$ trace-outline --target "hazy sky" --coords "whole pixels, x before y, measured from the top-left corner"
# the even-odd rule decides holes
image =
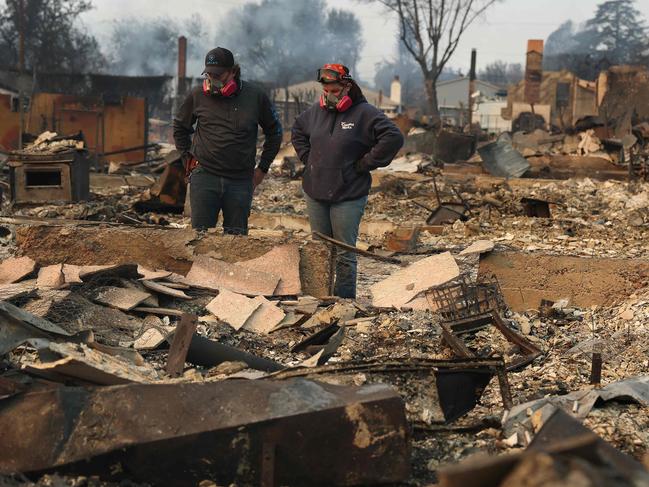
[[[451,66],[467,71],[471,48],[478,48],[478,68],[497,59],[524,64],[524,56],[527,39],[534,38],[544,39],[563,22],[570,19],[578,23],[590,18],[600,0],[503,0],[494,6],[468,30],[450,62]],[[218,38],[219,21],[228,10],[244,4],[245,0],[93,0],[94,10],[84,15],[83,19],[89,30],[101,37],[109,33],[113,21],[122,17],[135,16],[142,18],[164,16],[183,19],[196,12],[209,24],[214,24],[214,39]],[[376,63],[385,58],[393,58],[396,48],[396,18],[377,3],[370,3],[360,0],[327,0],[329,6],[353,11],[361,21],[363,28],[364,46],[357,76],[372,82]],[[636,6],[649,20],[649,0],[636,1]],[[191,33],[186,34],[191,43]],[[213,46],[205,46],[206,51]]]

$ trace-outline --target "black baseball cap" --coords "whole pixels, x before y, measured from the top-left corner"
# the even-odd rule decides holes
[[[227,49],[221,47],[217,47],[208,52],[205,58],[205,66],[203,74],[208,73],[217,75],[221,74],[226,70],[232,68],[234,65],[234,58],[232,52]]]

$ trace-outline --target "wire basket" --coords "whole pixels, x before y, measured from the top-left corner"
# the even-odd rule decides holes
[[[494,312],[503,312],[506,308],[499,284],[495,276],[486,276],[475,282],[471,281],[465,274],[455,280],[431,290],[427,296],[444,320],[450,322],[470,319]]]

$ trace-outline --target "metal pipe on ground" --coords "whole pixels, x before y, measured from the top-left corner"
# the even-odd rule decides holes
[[[287,368],[279,363],[259,357],[237,349],[194,334],[191,341],[187,355],[186,361],[195,365],[207,367],[212,367],[224,362],[233,361],[245,362],[252,369],[268,372],[275,372]]]

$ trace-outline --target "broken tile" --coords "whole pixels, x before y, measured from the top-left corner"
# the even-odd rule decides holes
[[[95,300],[96,301],[102,304],[125,311],[132,310],[152,295],[135,289],[129,289],[113,287],[105,287],[98,290]]]
[[[373,297],[372,304],[377,307],[391,307],[400,308],[425,291],[445,283],[459,276],[459,269],[450,251],[422,259],[405,268],[398,270],[386,279],[375,284],[370,289]]]
[[[475,254],[480,254],[489,252],[494,249],[494,242],[487,240],[478,240],[468,247],[463,250],[458,254],[461,256]]]
[[[124,360],[90,348],[84,344],[58,343],[48,342],[47,350],[60,356],[60,359],[49,362],[38,362],[25,365],[25,369],[34,373],[40,372],[48,375],[52,373],[77,379],[94,384],[105,385],[114,385],[134,382],[139,383],[148,383],[157,380],[157,374],[151,365],[137,366]]]
[[[43,267],[39,270],[37,281],[37,284],[40,289],[55,289],[59,288],[65,284],[65,277],[63,271],[63,264],[57,264]]]
[[[36,262],[29,257],[25,256],[26,257],[12,258],[4,260],[0,265],[0,284],[9,284],[17,282],[29,275],[36,269]]]
[[[302,325],[303,328],[309,328],[347,321],[355,318],[358,309],[352,303],[344,302],[339,302],[317,312]]]
[[[160,329],[156,328],[148,328],[137,338],[133,344],[133,347],[137,350],[151,350],[155,349],[163,343],[171,333],[171,329],[168,333],[163,333]]]
[[[244,326],[249,317],[261,306],[260,302],[240,294],[234,293],[226,289],[222,289],[219,293],[206,307],[218,320],[225,322],[237,330]]]
[[[80,277],[80,272],[88,270],[96,270],[107,267],[109,266],[82,266],[67,264],[63,264],[63,272],[66,284],[79,284],[83,283]]]
[[[274,248],[267,253],[257,258],[246,261],[236,263],[236,265],[245,267],[249,269],[276,275],[280,276],[280,282],[275,290],[274,294],[279,296],[290,295],[299,295],[301,292],[301,284],[299,267],[300,263],[300,254],[299,247],[295,244],[286,244]]]
[[[157,282],[148,280],[140,280],[140,281],[144,287],[157,293],[162,294],[176,298],[186,300],[191,300],[192,298],[180,290],[172,288]]]
[[[150,280],[148,281],[163,279],[170,277],[172,273],[170,271],[160,270],[152,270],[138,264],[137,270],[140,275],[142,275],[141,280]]]
[[[190,270],[183,282],[196,287],[214,290],[227,289],[233,292],[253,296],[259,295],[272,296],[279,282],[280,278],[276,275],[258,271],[204,256],[196,256]]]
[[[276,302],[272,302],[261,296],[256,296],[253,301],[257,302],[259,306],[248,319],[243,326],[244,329],[262,334],[268,334],[284,319],[285,313],[276,304]]]

